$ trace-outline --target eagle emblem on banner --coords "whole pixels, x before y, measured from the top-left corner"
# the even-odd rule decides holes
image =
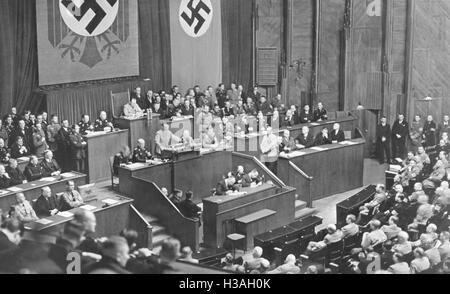
[[[185,32],[187,34],[191,37],[196,38],[200,37],[205,34],[208,30],[211,24],[213,16],[213,8],[212,4],[210,0],[182,0],[180,5],[179,12],[179,21],[181,26]]]
[[[47,0],[48,10],[48,35],[49,41],[55,49],[60,51],[62,59],[69,59],[73,62],[77,62],[92,68],[102,61],[110,59],[115,54],[119,54],[129,36],[129,0]]]

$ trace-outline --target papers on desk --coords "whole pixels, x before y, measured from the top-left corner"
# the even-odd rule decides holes
[[[3,195],[8,193],[8,191],[2,190],[0,190],[0,195]]]
[[[247,194],[247,192],[234,192],[227,195],[228,196],[234,196],[238,197],[243,196]]]
[[[86,210],[92,211],[96,209],[96,207],[91,205],[83,205],[85,206],[81,206],[80,208]]]
[[[68,178],[75,177],[76,175],[76,174],[68,172],[66,173],[64,173],[60,175],[64,178]]]
[[[61,216],[66,218],[70,218],[73,217],[74,214],[70,212],[66,211],[64,212],[60,212],[56,215]]]
[[[40,181],[45,182],[51,182],[56,181],[56,179],[52,177],[48,177],[40,179]]]
[[[21,157],[17,158],[17,161],[29,161],[30,160],[29,157]]]
[[[357,142],[349,141],[342,141],[344,142],[340,142],[337,144],[344,145],[354,145],[358,144]]]
[[[41,219],[35,222],[38,223],[39,223],[43,225],[47,225],[53,223],[53,221],[46,219]]]
[[[107,204],[109,205],[113,205],[118,203],[119,201],[112,199],[105,199],[103,200],[102,201],[102,202]]]
[[[294,151],[290,153],[286,153],[284,152],[280,153],[280,157],[288,159],[300,156],[302,156],[306,154],[305,152],[298,151]]]
[[[154,160],[147,160],[147,163],[153,165],[159,165],[163,163],[162,161]]]
[[[85,135],[85,137],[89,138],[92,137],[103,135],[104,135],[108,132],[104,131],[99,131],[95,132],[91,132]]]
[[[390,165],[389,167],[389,171],[394,172],[400,172],[402,169],[403,168],[399,165]]]
[[[324,151],[329,150],[327,148],[317,147],[314,147],[310,148],[311,150],[320,151]]]
[[[7,189],[8,191],[15,192],[19,192],[23,190],[22,188],[16,187],[11,187]]]
[[[144,163],[135,163],[127,165],[126,166],[126,167],[132,170],[135,169],[142,168],[146,166]]]
[[[317,123],[312,123],[309,125],[314,126],[318,126],[321,124]]]

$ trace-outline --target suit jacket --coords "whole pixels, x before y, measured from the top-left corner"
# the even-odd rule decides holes
[[[138,146],[133,150],[132,161],[134,163],[136,163],[141,162],[139,163],[144,163],[149,159],[152,157],[147,155],[148,151],[144,148],[142,148]]]
[[[448,122],[445,126],[444,123],[439,124],[438,133],[437,132],[439,139],[442,135],[442,133],[447,132],[450,136],[450,122]]]
[[[14,169],[9,166],[7,166],[6,169],[6,171],[11,179],[11,183],[10,181],[11,186],[14,186],[22,184],[25,179],[26,181],[26,178],[23,173],[18,167]]]
[[[221,196],[223,196],[227,194],[225,193],[229,190],[227,184],[226,186],[225,180],[221,180],[216,186],[216,195]]]
[[[295,140],[293,138],[289,138],[289,140],[286,140],[284,136],[282,139],[282,141],[279,147],[280,152],[284,152],[285,147],[286,148],[289,148],[291,152],[292,151],[296,149],[296,147]]]
[[[283,122],[283,126],[286,127],[291,127],[295,125],[295,119],[292,115],[290,118],[286,117],[284,118]]]
[[[317,109],[315,110],[314,111],[314,121],[318,121],[320,119],[323,121],[328,119],[327,112],[327,110],[323,109],[321,110]]]
[[[0,176],[0,189],[5,189],[11,186],[11,180],[5,176]]]
[[[78,133],[74,133],[70,135],[71,151],[71,153],[72,159],[81,160],[79,159],[84,159],[86,156],[85,147],[87,146],[82,144],[84,141],[83,137]]]
[[[307,137],[305,138],[306,137],[302,134],[301,134],[295,139],[302,145],[306,147],[304,148],[309,148],[314,146],[314,137],[312,133],[308,133]]]
[[[24,171],[24,174],[29,182],[38,180],[42,178],[42,167],[40,164],[36,165],[29,163],[26,167]]]
[[[401,124],[399,121],[400,120],[396,120],[392,127],[392,130],[391,135],[394,141],[402,141],[404,142],[409,133],[409,126],[407,122],[405,121],[404,120]],[[400,139],[396,136],[399,135],[402,137]]]
[[[202,210],[191,200],[184,199],[186,200],[181,201],[179,205],[179,208],[181,212],[185,217],[190,218],[197,218],[198,216],[198,212],[200,212]]]
[[[226,107],[224,108],[223,109],[223,116],[227,117],[233,115],[234,115],[234,109],[231,107],[227,109]]]
[[[63,192],[65,193],[61,196],[60,203],[60,211],[65,211],[73,209],[78,207],[82,205],[84,202],[81,196],[78,191],[75,190],[70,193],[71,192]]]
[[[46,142],[45,135],[44,131],[42,129],[42,132],[34,132],[32,137],[33,141],[34,152],[33,152],[36,156],[41,157],[42,157],[44,153],[48,148],[48,146]]]
[[[264,114],[262,115],[266,115],[271,112],[272,112],[272,107],[269,102],[266,101],[265,103],[260,103],[256,104],[258,105],[258,111],[260,111]]]
[[[24,222],[28,222],[33,221],[37,219],[37,216],[34,210],[30,204],[26,199],[24,203],[15,205],[14,210],[15,208],[15,213],[19,221]]]
[[[314,142],[315,146],[327,145],[332,143],[332,141],[329,134],[327,138],[324,137],[322,133],[319,133],[316,137]]]
[[[60,206],[56,197],[56,196],[52,195],[48,199],[42,195],[37,199],[37,200],[34,206],[35,211],[37,215],[39,218],[43,218],[51,216],[51,215],[50,211],[55,209],[59,210]]]
[[[53,160],[50,162],[48,162],[44,159],[41,163],[42,169],[42,173],[43,177],[49,177],[53,172],[60,171],[61,173],[61,169],[55,159],[51,159]]]
[[[62,126],[59,130],[56,138],[57,138],[58,149],[62,154],[70,152],[70,128],[66,128],[68,129],[66,131]]]
[[[382,143],[382,137],[385,137],[386,139],[386,143],[390,141],[391,137],[391,128],[389,124],[387,124],[384,126],[383,127],[380,123],[377,127],[376,133],[377,135],[377,141],[378,143]]]
[[[307,114],[306,115],[305,111],[302,111],[299,116],[299,121],[301,124],[310,123],[314,120],[314,115],[311,111]]]
[[[184,116],[193,116],[194,114],[194,109],[191,105],[188,110],[188,108],[187,108],[183,105],[181,109],[181,114]]]
[[[22,157],[31,155],[30,148],[25,145],[20,146],[16,143],[14,143],[11,149],[11,157],[16,159]],[[22,152],[20,150],[22,147],[23,146],[27,149]]]
[[[11,156],[7,149],[3,147],[4,148],[0,148],[0,163],[4,164],[8,164],[9,162],[9,160]]]
[[[330,134],[330,137],[332,141],[342,142],[345,141],[345,135],[343,131],[341,130],[340,130],[336,133],[335,129],[334,131],[333,129]]]
[[[24,129],[26,130],[22,130],[18,128],[13,131],[13,132],[10,136],[10,140],[9,140],[12,144],[16,142],[17,137],[19,137],[19,136],[23,138],[23,142],[29,151],[30,149],[31,144],[30,139],[31,135],[29,129],[27,128]]]

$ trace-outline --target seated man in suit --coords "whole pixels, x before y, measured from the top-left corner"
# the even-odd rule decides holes
[[[283,152],[288,153],[297,149],[295,142],[295,141],[290,135],[290,131],[288,130],[284,130],[283,132],[283,136],[281,142],[279,146],[280,152]]]
[[[41,190],[41,195],[37,200],[34,206],[35,211],[37,215],[39,218],[43,218],[55,215],[59,212],[59,208],[60,206],[58,200],[55,196],[52,195],[50,187],[43,187]]]
[[[26,199],[23,193],[19,193],[17,194],[16,195],[16,203],[17,203],[14,207],[15,214],[18,220],[24,223],[31,222],[38,220],[38,218],[34,210],[30,204]]]
[[[253,169],[253,170],[243,176],[241,181],[239,184],[243,187],[250,187],[254,182],[257,186],[258,185],[262,184],[263,179],[260,177],[258,171],[255,169]]]
[[[31,155],[29,164],[25,167],[24,174],[28,182],[35,181],[41,179],[43,176],[42,171],[42,167],[39,163],[38,159],[36,156],[32,156]]]
[[[142,110],[137,103],[137,102],[136,98],[131,98],[130,102],[124,105],[123,112],[125,117],[131,118],[134,117],[141,117],[143,116],[143,112]]]
[[[307,251],[313,252],[318,251],[326,247],[327,245],[341,241],[344,237],[342,231],[337,229],[335,225],[331,224],[327,226],[327,230],[328,234],[326,235],[322,241],[316,242],[310,242],[307,247]]]
[[[242,180],[245,175],[245,170],[243,166],[241,165],[239,166],[238,166],[235,174],[236,182],[237,184],[241,184]]]
[[[53,157],[53,152],[49,150],[45,152],[44,156],[44,160],[41,162],[43,177],[58,176],[61,174],[61,169],[56,161]]]
[[[61,200],[60,207],[60,211],[65,211],[73,209],[81,206],[85,203],[84,202],[81,196],[78,191],[75,190],[75,183],[72,181],[68,181],[66,185],[66,191],[62,196],[60,202]]]
[[[314,116],[310,109],[310,107],[309,105],[305,105],[303,110],[299,115],[299,120],[301,124],[309,123],[313,122],[314,118]]]
[[[318,107],[314,112],[314,121],[318,122],[325,121],[328,119],[327,112],[327,110],[323,107],[323,103],[321,102],[318,103]]]
[[[327,145],[332,143],[331,139],[329,135],[328,129],[327,128],[323,128],[321,132],[316,136],[314,145],[316,146]]]
[[[121,151],[114,156],[113,163],[113,172],[115,176],[118,176],[119,167],[122,165],[124,165],[128,164],[130,160],[131,154],[130,148],[127,146],[123,146]]]
[[[138,139],[137,143],[137,147],[133,150],[132,161],[134,163],[144,163],[152,158],[152,156],[150,152],[146,150],[145,144],[146,144],[144,139]]]
[[[29,147],[28,147],[24,144],[24,140],[23,137],[19,136],[16,139],[15,143],[12,145],[11,150],[11,157],[16,158],[16,159],[22,157],[27,156],[31,154],[30,151]]]
[[[283,123],[282,122],[283,127],[293,127],[295,124],[295,118],[293,113],[291,109],[290,109],[286,111],[286,114],[284,118]]]
[[[0,165],[0,189],[5,189],[11,186],[11,180],[10,176],[6,172],[5,167],[2,165]]]
[[[303,146],[305,147],[303,148],[310,148],[314,146],[314,137],[310,132],[310,131],[309,127],[305,126],[303,127],[302,128],[302,134],[299,135],[296,139],[297,143]]]
[[[220,181],[216,186],[216,193],[214,193],[218,196],[222,196],[230,194],[233,192],[233,186],[234,186],[236,182],[236,178],[232,175]]]
[[[201,211],[201,208],[199,207],[192,201],[193,193],[192,191],[187,191],[189,192],[186,192],[185,200],[181,201],[178,207],[183,215],[187,218],[198,218]]]
[[[11,156],[9,152],[6,147],[7,147],[7,143],[6,145],[4,139],[0,138],[0,163],[5,164],[7,164],[8,163]]]
[[[25,176],[22,171],[18,168],[18,164],[16,159],[10,159],[9,161],[9,165],[10,166],[6,167],[6,171],[8,174],[11,180],[11,185],[14,186],[26,183],[27,181]]]
[[[331,139],[333,144],[334,144],[345,141],[345,135],[343,131],[341,130],[340,129],[340,125],[339,123],[335,123],[333,126],[333,130],[331,133]]]

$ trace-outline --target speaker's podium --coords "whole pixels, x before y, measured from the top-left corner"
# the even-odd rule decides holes
[[[166,149],[161,151],[161,159],[163,160],[176,161],[180,161],[198,157],[199,155],[200,157],[200,148],[195,147],[189,148],[183,147],[185,146],[181,144],[171,145],[171,149]]]

